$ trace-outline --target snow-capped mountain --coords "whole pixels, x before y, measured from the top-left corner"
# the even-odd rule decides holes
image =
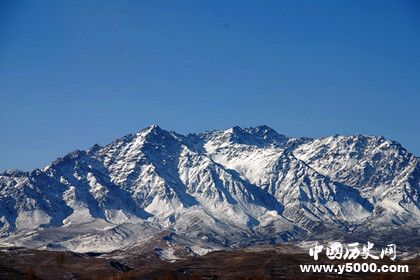
[[[244,246],[252,244],[321,239],[360,239],[391,240],[410,247],[419,247],[418,233],[420,224],[420,159],[411,154],[396,142],[373,136],[333,136],[319,139],[286,137],[265,126],[250,128],[234,127],[226,130],[186,135],[166,131],[155,125],[134,134],[130,134],[103,147],[95,145],[86,151],[75,151],[55,161],[41,170],[37,169],[29,173],[13,170],[0,173],[0,244],[68,249],[75,251],[110,251],[144,244],[163,232],[170,232],[165,238],[170,246],[185,246],[196,253],[227,246]]]

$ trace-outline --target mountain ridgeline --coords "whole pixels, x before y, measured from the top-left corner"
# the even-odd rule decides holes
[[[185,135],[166,131],[155,125],[119,139],[103,147],[95,145],[86,151],[75,151],[59,159],[42,169],[36,169],[29,173],[14,170],[0,173],[0,245],[60,249],[81,252],[105,252],[143,245],[164,232],[164,239],[168,247],[163,253],[168,258],[174,257],[175,248],[186,248],[197,255],[214,249],[228,247],[243,247],[251,245],[318,240],[346,240],[383,243],[393,242],[407,249],[419,248],[420,204],[420,159],[410,153],[398,143],[381,137],[357,135],[319,138],[289,138],[266,126],[251,128],[234,127],[227,130]]]

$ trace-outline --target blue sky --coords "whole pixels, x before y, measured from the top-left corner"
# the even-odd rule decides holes
[[[292,136],[320,136],[358,133],[380,135],[397,140],[413,153],[420,155],[420,7],[419,1],[154,1],[12,1],[2,0],[0,6],[0,169],[12,168],[29,169],[46,165],[57,157],[76,149],[85,149],[95,143],[102,144],[155,123],[166,129],[184,133],[240,126],[268,125],[281,133]]]

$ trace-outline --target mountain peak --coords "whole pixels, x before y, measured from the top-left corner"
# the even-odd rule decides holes
[[[160,126],[157,125],[157,124],[153,124],[148,127],[146,128],[152,131],[161,130]]]
[[[163,129],[159,126],[155,124],[153,124],[143,129],[139,132],[138,131],[137,135],[141,135],[146,136],[150,134],[154,134],[155,135],[163,133],[170,133]]]
[[[0,172],[0,176],[15,177],[21,177],[28,176],[29,174],[29,172],[24,171],[16,169],[10,169],[6,170],[2,171],[4,172]]]
[[[287,137],[283,135],[278,133],[273,129],[265,125],[261,125],[259,126],[246,128],[242,128],[238,126],[235,126],[223,131],[216,132],[216,134],[221,134],[224,139],[240,144],[252,145],[260,147],[268,146],[272,145],[279,146],[284,146],[288,139]]]
[[[268,132],[277,133],[275,130],[266,125],[257,125],[259,126],[244,128],[246,127],[235,126],[228,128],[226,131],[233,133],[241,133],[245,132],[252,133],[266,133]]]

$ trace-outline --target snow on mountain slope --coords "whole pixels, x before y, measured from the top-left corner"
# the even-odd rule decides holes
[[[280,203],[284,209],[283,216],[306,229],[313,229],[319,226],[319,222],[334,224],[340,227],[350,226],[344,223],[360,221],[369,216],[373,207],[368,201],[360,196],[358,192],[342,184],[336,184],[295,157],[287,148],[287,138],[266,127],[259,127],[254,129],[244,129],[236,128],[203,136],[209,141],[204,143],[205,152],[215,161],[227,168],[236,171],[247,181],[262,189]],[[249,141],[245,144],[241,141],[236,141],[237,137],[232,137],[232,132],[243,136],[251,130],[260,132],[260,135],[275,135],[269,138],[261,137],[253,142]]]
[[[305,143],[293,151],[294,155],[305,162],[314,169],[336,181],[347,185],[359,190],[362,195],[375,205],[375,218],[384,219],[384,227],[388,227],[387,220],[392,219],[394,223],[419,225],[419,204],[420,185],[418,179],[418,172],[420,165],[418,158],[408,152],[398,142],[386,140],[382,137],[356,135],[354,136],[335,136],[318,139]]]
[[[163,243],[177,243],[201,252],[225,246],[244,246],[258,242],[278,242],[339,236],[353,232],[363,235],[363,229],[374,235],[383,235],[383,228],[395,230],[419,229],[419,208],[420,168],[419,159],[409,153],[397,143],[378,137],[358,136],[334,136],[320,139],[300,138],[288,138],[265,126],[250,128],[235,127],[225,130],[183,136],[174,132],[168,132],[154,125],[134,134],[127,135],[103,147],[95,145],[86,151],[75,151],[55,161],[41,170],[37,169],[29,173],[9,171],[0,174],[0,242],[31,247],[42,247],[80,251],[111,251],[145,243],[161,232],[172,232],[178,237]],[[399,235],[398,242],[405,243]]]

